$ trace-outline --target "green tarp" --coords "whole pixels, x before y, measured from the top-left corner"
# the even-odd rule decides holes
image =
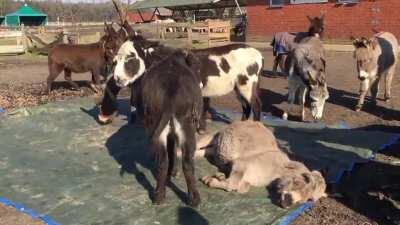
[[[197,183],[202,199],[202,203],[197,210],[184,205],[185,200],[186,186],[181,171],[167,190],[166,204],[159,206],[152,205],[149,195],[154,189],[155,181],[152,172],[153,164],[147,148],[147,138],[140,125],[128,124],[126,115],[120,115],[111,125],[101,126],[94,119],[97,112],[91,99],[84,98],[71,101],[53,103],[32,108],[22,109],[0,121],[0,196],[21,204],[38,212],[47,214],[54,220],[64,225],[87,224],[95,225],[166,224],[277,224],[294,209],[284,210],[272,204],[265,188],[252,188],[249,193],[242,195],[208,188],[200,182]],[[330,179],[334,179],[342,170],[347,169],[354,163],[365,161],[372,156],[372,150],[377,149],[391,138],[390,134],[379,132],[370,132],[357,130],[328,128],[320,124],[307,124],[267,119],[282,146],[306,159],[307,165],[314,168],[328,168]],[[196,159],[196,178],[214,173],[216,169],[204,159]],[[221,122],[227,118],[235,118],[239,115],[227,111],[222,115],[216,116],[217,121],[209,122],[210,131],[222,128],[227,123]]]
[[[10,26],[19,26],[23,24],[26,26],[35,26],[46,25],[48,20],[47,15],[39,11],[32,8],[26,4],[22,6],[16,11],[5,16],[5,25]]]

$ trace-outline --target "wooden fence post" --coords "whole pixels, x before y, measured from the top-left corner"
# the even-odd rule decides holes
[[[190,23],[187,27],[188,37],[189,46],[192,47],[193,43],[192,34],[192,26]]]

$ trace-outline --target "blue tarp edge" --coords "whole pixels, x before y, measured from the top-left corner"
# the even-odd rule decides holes
[[[300,206],[295,210],[282,219],[281,218],[281,222],[277,225],[287,225],[294,220],[303,213],[306,209],[310,208],[313,204],[310,202],[306,202]],[[384,144],[374,152],[368,160],[367,162],[363,162],[363,163],[367,163],[374,159],[375,158],[377,153],[381,152],[383,150],[387,147],[395,143],[399,140],[400,140],[400,134],[395,134],[388,142]],[[345,172],[350,172],[353,170],[356,163],[352,163],[347,170],[342,170],[337,174],[336,179],[332,182],[327,181],[329,182],[327,183],[338,183],[342,177]]]
[[[1,197],[0,198],[0,203],[6,206],[8,206],[14,208],[18,211],[23,213],[29,216],[33,219],[41,219],[45,224],[50,225],[60,225],[60,224],[55,222],[46,215],[44,214],[39,214],[33,210],[31,209],[26,208],[22,205],[18,203],[15,203],[5,198]]]
[[[51,220],[47,215],[38,215],[34,210],[24,208],[23,206],[17,203],[14,203],[7,199],[0,197],[0,203],[15,208],[16,210],[26,214],[35,219],[39,218],[48,225],[61,225]],[[306,210],[310,208],[313,204],[310,202],[306,202],[298,207],[298,208],[290,213],[286,216],[282,218],[278,225],[288,225],[299,216]],[[367,163],[375,158],[377,153],[381,151],[387,147],[395,143],[400,139],[400,134],[395,134],[390,140],[375,151],[372,154],[368,161],[363,163]],[[339,171],[334,181],[328,181],[328,183],[338,183],[342,177],[345,172],[350,172],[353,170],[356,163],[352,163],[347,170],[346,169]],[[3,112],[5,115],[5,111],[0,107],[0,117]],[[346,125],[342,128],[349,129]],[[264,115],[263,117],[264,121],[266,118]]]

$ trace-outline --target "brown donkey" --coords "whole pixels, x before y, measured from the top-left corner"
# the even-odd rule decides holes
[[[274,63],[273,68],[272,75],[275,76],[277,75],[278,64],[282,72],[286,73],[289,71],[285,71],[285,65],[287,57],[290,51],[294,48],[296,44],[300,43],[300,41],[307,37],[312,37],[314,36],[319,37],[323,37],[324,28],[324,24],[325,14],[323,14],[319,17],[315,17],[313,18],[309,16],[306,16],[310,23],[309,28],[307,32],[300,32],[296,33],[284,32],[279,32],[275,34],[271,44],[273,48]]]
[[[98,42],[89,44],[59,44],[50,49],[48,56],[48,61],[49,75],[47,78],[47,89],[45,90],[48,94],[51,90],[51,84],[63,70],[64,72],[64,76],[66,81],[71,84],[72,88],[78,90],[79,86],[71,80],[71,73],[82,73],[90,71],[92,74],[92,81],[91,86],[96,92],[99,91],[99,87],[101,79],[100,75],[107,77],[107,70],[112,63],[112,56],[115,55],[114,50],[118,48],[116,47],[119,33],[116,32],[112,26],[105,23],[105,33]]]

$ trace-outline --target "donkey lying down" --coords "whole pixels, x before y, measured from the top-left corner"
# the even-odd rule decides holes
[[[209,187],[222,189],[228,191],[236,191],[240,193],[244,193],[249,191],[250,186],[268,186],[272,192],[271,194],[276,197],[277,203],[283,207],[288,207],[294,204],[305,202],[309,200],[315,201],[324,196],[326,187],[325,181],[320,172],[308,170],[302,163],[290,160],[288,156],[279,148],[273,133],[260,122],[250,121],[239,121],[233,123],[215,135],[213,136],[205,136],[198,141],[198,145],[199,149],[196,154],[198,156],[204,155],[212,160],[221,170],[226,170],[230,165],[231,167],[228,178],[223,175],[206,176],[201,179]]]

